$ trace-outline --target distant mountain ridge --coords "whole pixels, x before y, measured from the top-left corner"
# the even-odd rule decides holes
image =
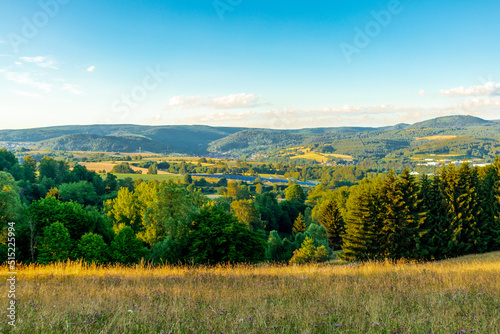
[[[410,125],[405,123],[382,127],[326,127],[283,130],[271,129],[228,127],[215,127],[200,125],[180,125],[148,126],[128,124],[100,125],[73,125],[17,130],[0,130],[0,141],[9,142],[34,142],[33,148],[43,149],[115,152],[134,152],[139,150],[157,153],[168,153],[207,154],[208,152],[235,155],[250,154],[288,147],[327,144],[343,145],[338,151],[349,151],[349,146],[359,152],[372,152],[377,147],[365,147],[367,142],[374,143],[395,143],[391,147],[404,147],[411,144],[417,137],[440,135],[493,136],[500,135],[500,121],[489,121],[477,117],[460,115],[435,118]]]
[[[408,127],[410,129],[433,128],[464,128],[478,126],[492,126],[497,124],[493,121],[489,121],[477,117],[466,115],[458,115],[456,116],[449,116],[441,117],[416,123]]]
[[[49,148],[56,150],[73,151],[93,151],[116,152],[132,152],[141,151],[145,152],[170,153],[174,151],[168,146],[150,139],[137,136],[101,136],[93,134],[72,134],[56,138],[41,141],[35,144],[34,148],[38,150]]]

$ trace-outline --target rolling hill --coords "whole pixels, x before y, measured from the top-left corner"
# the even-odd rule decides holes
[[[382,127],[330,127],[283,130],[228,127],[215,127],[196,125],[163,126],[121,125],[86,125],[64,126],[17,130],[0,130],[0,142],[12,143],[27,142],[32,143],[32,148],[39,149],[49,148],[64,151],[137,152],[139,149],[155,153],[218,154],[228,154],[232,156],[259,154],[271,156],[283,148],[298,147],[307,147],[321,151],[325,146],[330,153],[350,155],[359,160],[366,158],[383,158],[391,154],[400,156],[407,152],[468,152],[472,155],[491,155],[500,152],[500,122],[486,120],[471,116],[448,116],[433,119],[411,125],[404,124]]]
[[[430,128],[434,129],[439,128],[465,128],[483,126],[492,126],[497,125],[495,122],[482,119],[477,117],[465,115],[459,115],[455,116],[449,116],[441,117],[416,123],[408,127],[408,129],[419,129]]]
[[[114,152],[135,152],[140,150],[144,152],[167,153],[172,152],[172,149],[168,146],[150,139],[138,136],[101,136],[94,134],[73,134],[46,140],[38,142],[34,146],[35,150],[51,149],[65,151],[91,151]]]

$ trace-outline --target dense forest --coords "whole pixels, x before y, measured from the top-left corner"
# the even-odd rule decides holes
[[[126,179],[120,180],[112,173],[101,175],[77,164],[72,167],[65,161],[44,157],[39,162],[29,155],[20,162],[10,150],[0,149],[0,216],[1,228],[0,249],[3,259],[7,258],[7,246],[14,234],[18,261],[45,263],[70,259],[81,259],[90,262],[131,264],[144,259],[153,263],[190,263],[213,264],[221,262],[245,262],[254,263],[263,261],[299,263],[328,261],[338,256],[347,261],[361,261],[369,259],[398,259],[433,260],[500,249],[500,157],[492,165],[482,168],[473,168],[467,164],[446,166],[433,175],[416,178],[406,169],[397,175],[393,172],[377,174],[356,166],[310,168],[288,165],[261,165],[259,172],[275,169],[326,180],[314,188],[304,188],[292,182],[282,188],[267,185],[257,180],[251,184],[243,182],[228,182],[223,177],[215,184],[221,197],[210,199],[202,193],[203,183],[189,176],[188,164],[183,164],[185,175],[182,180],[161,182]],[[236,167],[242,170],[254,167],[240,161]],[[154,165],[145,160],[129,163]],[[116,168],[131,168],[126,162]],[[170,166],[155,163],[155,167],[170,168]],[[339,179],[350,179],[344,185]]]

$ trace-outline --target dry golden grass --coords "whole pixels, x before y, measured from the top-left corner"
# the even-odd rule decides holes
[[[17,287],[18,313],[17,327],[13,331],[4,319],[0,324],[0,331],[7,333],[264,333],[468,333],[499,333],[500,305],[500,252],[439,262],[422,264],[378,262],[355,265],[335,265],[281,266],[277,265],[197,267],[180,267],[164,266],[155,268],[143,264],[132,267],[116,266],[89,266],[78,262],[60,263],[47,266],[30,265],[19,268]],[[2,289],[6,290],[5,276],[8,269],[3,266]],[[0,310],[0,317],[6,319],[5,307]]]
[[[347,161],[351,161],[354,159],[353,157],[348,155],[334,154],[318,153],[314,152],[310,153],[304,152],[306,153],[302,155],[298,155],[290,157],[290,159],[304,159],[315,160],[319,162],[324,162],[328,161],[331,157],[342,158],[342,159]]]
[[[437,135],[433,136],[421,137],[416,137],[415,140],[427,140],[432,141],[441,140],[452,139],[458,137],[455,135]]]
[[[80,162],[79,164],[86,167],[89,170],[98,172],[104,170],[108,173],[111,172],[112,168],[116,165],[111,162]]]
[[[114,166],[122,162],[128,162],[126,161],[116,161],[116,163],[110,162],[92,162],[84,163],[86,162],[78,163],[83,166],[84,166],[89,170],[98,172],[104,170],[108,173],[111,172]],[[147,168],[136,167],[131,165],[130,167],[135,171],[142,171],[142,174],[147,174],[148,170]],[[173,174],[168,172],[162,171],[158,171],[158,174],[163,175],[175,175]],[[129,165],[132,162],[128,161]]]

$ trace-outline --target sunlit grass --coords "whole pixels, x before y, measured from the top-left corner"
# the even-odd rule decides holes
[[[35,333],[198,333],[413,333],[499,333],[500,305],[500,252],[430,263],[378,262],[349,265],[309,265],[305,266],[263,265],[231,265],[211,267],[170,266],[152,267],[144,263],[133,267],[87,265],[80,262],[59,263],[47,266],[32,265],[19,268],[17,287],[18,317],[16,331],[6,326],[5,307],[0,310],[0,332]],[[1,289],[6,292],[4,265]]]
[[[168,174],[121,174],[117,173],[116,175],[118,179],[124,179],[128,177],[132,179],[133,180],[137,179],[141,179],[144,181],[156,180],[160,182],[165,181],[182,179],[182,175]]]

